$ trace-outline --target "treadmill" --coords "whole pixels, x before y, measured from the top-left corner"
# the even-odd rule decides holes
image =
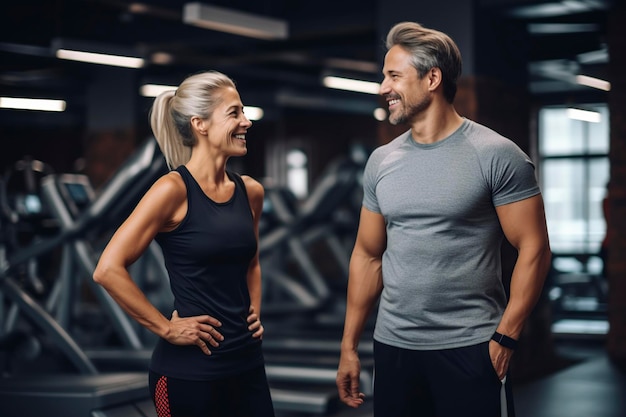
[[[47,341],[53,344],[74,368],[74,372],[28,373],[0,378],[0,416],[5,417],[39,417],[43,416],[84,417],[157,417],[149,393],[147,372],[125,372],[101,373],[62,325],[34,298],[22,287],[14,274],[14,268],[29,259],[38,257],[62,245],[79,241],[88,228],[93,228],[100,222],[111,222],[114,215],[134,204],[131,200],[141,195],[149,184],[165,171],[165,161],[152,138],[145,142],[117,172],[91,204],[77,217],[77,221],[62,229],[58,235],[37,242],[10,255],[0,263],[0,295],[10,302],[29,323],[43,333]],[[128,342],[136,349],[143,347],[132,334],[131,329],[122,319],[118,328],[128,333]]]

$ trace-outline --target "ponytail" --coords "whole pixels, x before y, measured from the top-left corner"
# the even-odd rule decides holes
[[[191,148],[192,142],[181,135],[176,125],[172,116],[171,104],[174,97],[175,91],[171,90],[162,93],[155,98],[150,114],[150,121],[152,130],[159,146],[165,157],[169,169],[173,169],[186,163],[191,158]]]

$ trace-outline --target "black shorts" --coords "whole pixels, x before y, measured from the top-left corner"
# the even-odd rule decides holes
[[[274,411],[264,366],[262,366],[242,374],[211,381],[194,381],[163,376],[150,371],[149,378],[150,393],[154,401],[158,417],[274,417]]]
[[[374,341],[374,417],[514,417],[514,410],[510,378],[500,381],[490,360],[488,348],[489,342],[467,347],[442,350],[420,351],[397,348]]]

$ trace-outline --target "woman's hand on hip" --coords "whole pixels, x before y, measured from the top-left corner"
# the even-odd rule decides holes
[[[170,328],[167,335],[164,338],[169,342],[176,345],[197,345],[205,354],[210,355],[211,353],[209,346],[218,347],[220,342],[224,340],[223,335],[216,329],[222,325],[218,320],[208,315],[194,316],[181,318],[175,309],[170,320]]]
[[[253,332],[253,337],[256,338],[262,339],[263,334],[264,332],[264,328],[261,322],[259,316],[255,312],[254,307],[250,304],[249,313],[247,318],[248,326],[249,331]]]

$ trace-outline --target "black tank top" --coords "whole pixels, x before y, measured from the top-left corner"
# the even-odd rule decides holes
[[[184,379],[209,380],[248,370],[263,364],[260,340],[253,338],[246,320],[250,304],[250,299],[247,284],[247,271],[257,249],[252,213],[243,181],[238,174],[227,171],[227,175],[235,184],[235,192],[229,201],[221,203],[214,202],[204,192],[185,166],[176,168],[186,184],[188,209],[186,216],[175,230],[158,234],[155,238],[162,248],[174,298],[174,309],[183,317],[208,314],[220,320],[222,324],[219,330],[225,338],[217,348],[209,347],[213,355],[205,355],[198,346],[177,346],[160,338],[153,353],[150,369],[162,375]]]

